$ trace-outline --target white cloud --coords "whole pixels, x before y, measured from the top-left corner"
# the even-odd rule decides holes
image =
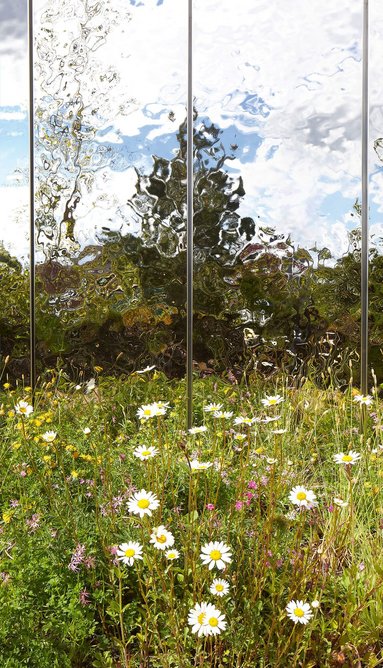
[[[335,214],[325,205],[329,195],[340,194],[351,205],[360,192],[361,62],[362,3],[358,0],[295,0],[289,3],[284,0],[245,0],[235,3],[230,0],[194,0],[194,92],[199,112],[207,115],[222,128],[236,126],[250,147],[261,136],[262,142],[252,162],[235,161],[229,165],[243,175],[246,194],[241,209],[241,215],[256,215],[305,244],[317,243],[329,246],[336,254],[347,246],[347,230],[352,224],[347,211]],[[104,127],[114,126],[99,141],[120,142],[123,134],[138,139],[144,126],[152,126],[142,150],[147,153],[150,165],[150,142],[176,130],[185,116],[187,72],[187,2],[167,0],[157,8],[155,0],[143,0],[143,6],[128,6],[132,21],[122,20],[113,25],[105,43],[91,55],[92,72],[110,67],[118,71],[119,81],[111,97],[103,99]],[[381,64],[383,57],[383,11],[381,3],[375,2],[371,10],[371,142],[383,134],[383,115],[381,101]],[[54,59],[57,65],[59,52],[65,53],[65,42],[76,35],[79,17],[73,9],[74,1],[51,5],[56,15],[54,25],[61,28],[62,44]],[[111,203],[109,217],[126,201],[128,173],[105,171],[106,184],[97,178],[97,182]],[[99,192],[83,200],[78,210],[84,239],[101,224]],[[81,76],[81,91],[85,104],[94,105],[101,91],[94,92],[94,82],[88,73]],[[383,213],[382,176],[374,173],[371,185],[371,199]],[[126,12],[126,1],[114,0],[112,6]],[[36,6],[36,29],[40,10],[47,5],[40,0]],[[371,151],[371,170],[375,172],[377,157]],[[92,197],[99,202],[95,213],[90,204]],[[76,90],[76,81],[73,77],[73,90],[67,85],[71,96]],[[169,119],[169,110],[175,112],[175,121]],[[57,94],[62,94],[57,76]]]
[[[24,186],[0,186],[1,226],[0,240],[11,254],[22,260],[27,265],[29,253],[29,226],[28,203],[29,192],[28,187]]]
[[[1,110],[0,108],[0,121],[21,121],[26,120],[27,116],[26,112],[18,111],[11,111]],[[12,133],[12,136],[16,136],[16,133]]]

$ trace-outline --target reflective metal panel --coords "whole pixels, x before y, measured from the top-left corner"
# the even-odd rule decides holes
[[[383,52],[383,8],[382,3],[370,0],[370,46],[369,69],[370,106],[369,121],[369,171],[370,175],[369,186],[370,244],[369,283],[369,342],[370,364],[379,377],[381,383],[383,379],[382,363],[383,335],[382,287],[383,267],[383,123],[381,71]]]
[[[36,57],[37,197],[36,227],[38,263],[36,269],[38,301],[37,331],[39,360],[45,364],[53,364],[58,356],[77,372],[99,365],[110,371],[124,371],[154,363],[175,373],[185,373],[185,329],[186,267],[185,244],[186,214],[186,171],[187,7],[174,0],[106,0],[96,3],[68,0],[59,3],[52,1],[40,6],[36,23],[37,41]]]
[[[28,83],[27,30],[27,18],[26,3],[19,0],[12,2],[4,2],[0,4],[0,180],[0,297],[2,306],[0,317],[0,372],[3,371],[4,360],[9,356],[6,372],[2,377],[4,382],[8,373],[19,378],[24,373],[26,382],[29,374],[29,310],[28,287],[29,244],[28,223]]]
[[[316,359],[316,373],[331,366],[341,379],[348,369],[346,348],[360,347],[360,246],[361,118],[362,69],[361,64],[362,2],[320,0],[289,3],[245,0],[235,4],[227,0],[194,0],[195,175],[195,353],[199,363],[237,373],[246,361],[269,374],[282,365],[290,370],[307,372],[307,359]]]

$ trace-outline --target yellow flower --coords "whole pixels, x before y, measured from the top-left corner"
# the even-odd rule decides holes
[[[3,521],[7,524],[10,523],[11,520],[13,515],[13,512],[9,510],[3,512],[2,517]]]
[[[73,470],[71,472],[71,476],[73,479],[77,479],[79,475],[79,473],[77,471]]]

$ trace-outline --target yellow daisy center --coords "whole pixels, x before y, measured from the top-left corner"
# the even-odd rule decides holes
[[[209,618],[208,622],[210,626],[214,627],[218,626],[218,619],[216,617],[213,617]]]
[[[218,550],[213,550],[210,552],[210,556],[212,560],[217,560],[221,559],[221,552]]]
[[[275,405],[277,402],[277,400],[275,399],[269,399],[269,404],[271,405]]]
[[[202,625],[204,622],[205,617],[205,613],[203,612],[199,614],[197,618],[198,623]]]
[[[133,557],[135,554],[135,550],[132,548],[127,548],[129,549],[125,550],[125,556],[128,557]]]
[[[137,503],[138,507],[141,509],[145,509],[149,507],[150,503],[151,502],[147,499],[140,499]]]
[[[176,556],[174,552],[170,552],[168,555],[169,560],[170,559],[174,559]]]
[[[152,453],[151,452],[150,450],[146,450],[141,452],[142,456],[148,456]]]
[[[162,543],[162,544],[166,542],[167,539],[165,535],[160,535],[156,537],[157,542]]]
[[[305,492],[301,491],[297,493],[297,499],[301,501],[306,499],[307,498],[307,494]]]
[[[351,462],[353,459],[354,458],[350,455],[343,455],[342,460],[342,461],[347,462]]]
[[[294,611],[295,616],[299,617],[303,617],[304,616],[304,612],[301,608],[297,607]]]
[[[26,413],[27,411],[26,407],[19,407],[19,412],[22,413]]]
[[[224,590],[224,586],[221,584],[216,584],[216,591],[221,592]]]
[[[144,415],[150,416],[151,414],[151,409],[145,409],[144,411]]]

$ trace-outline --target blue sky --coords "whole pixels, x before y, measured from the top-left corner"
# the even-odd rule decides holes
[[[274,12],[266,0],[243,0],[233,8],[232,0],[194,0],[194,92],[200,117],[209,119],[222,129],[224,145],[237,144],[236,159],[226,165],[234,176],[242,174],[246,193],[240,211],[241,215],[259,215],[262,221],[288,234],[305,246],[316,240],[338,254],[347,249],[347,231],[356,221],[349,215],[360,188],[361,4],[358,0],[314,0],[310,3],[298,0],[288,6],[281,0],[275,0]],[[120,85],[108,97],[102,116],[98,116],[98,142],[120,152],[119,168],[127,171],[119,175],[114,165],[102,178],[108,182],[108,193],[93,200],[85,194],[82,212],[83,238],[87,239],[98,222],[93,209],[102,216],[105,197],[117,227],[126,224],[126,216],[119,220],[123,200],[134,192],[133,166],[150,169],[152,154],[170,158],[176,149],[176,132],[185,115],[186,87],[186,4],[175,0],[129,0],[128,10],[123,0],[114,0],[113,5],[125,18],[111,25],[104,44],[90,58],[90,69],[80,82],[89,113],[95,102],[91,85],[99,70],[115,71]],[[15,250],[21,218],[20,204],[25,196],[25,184],[15,185],[14,171],[27,166],[28,128],[25,112],[27,103],[25,16],[25,0],[5,0],[0,11],[3,41],[0,50],[0,195],[9,219],[14,208],[18,211],[17,223],[2,236],[9,245],[13,228]],[[383,134],[383,118],[379,84],[382,52],[383,9],[376,4],[372,18],[371,89],[371,140]],[[54,48],[65,55],[65,43],[76,37],[80,19],[80,0],[63,0],[50,24],[56,32]],[[371,220],[374,233],[381,233],[383,205],[383,171],[371,150]],[[36,83],[37,102],[44,91],[38,88],[49,81],[49,71],[55,71],[56,62],[38,64],[39,78]],[[42,10],[50,5],[36,0],[36,33],[39,40]],[[174,121],[169,121],[169,111],[174,112]],[[126,107],[121,113],[121,99]]]

